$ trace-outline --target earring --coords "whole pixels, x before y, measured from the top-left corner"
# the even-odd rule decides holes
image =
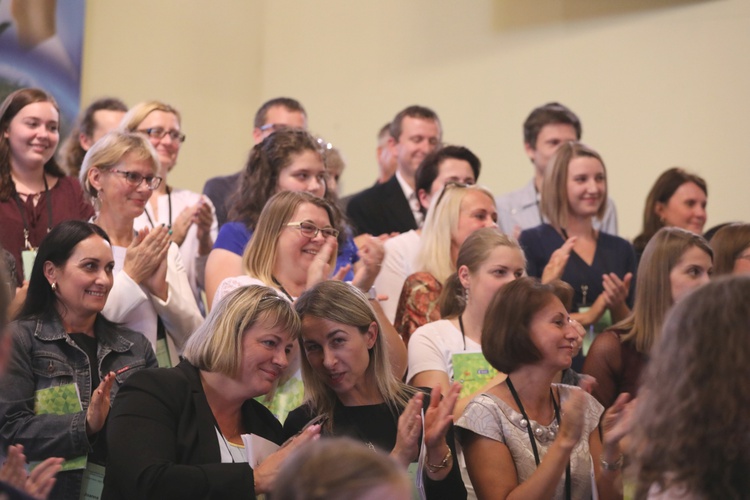
[[[470,297],[470,295],[469,288],[465,288],[464,291],[464,299],[467,304],[468,304]]]
[[[56,292],[57,290],[57,282],[53,282],[51,285],[51,288],[53,292]]]

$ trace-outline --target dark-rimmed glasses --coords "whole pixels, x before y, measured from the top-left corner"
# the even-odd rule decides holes
[[[302,221],[300,222],[290,222],[285,226],[297,228],[302,234],[302,235],[311,239],[315,237],[320,233],[322,233],[324,237],[329,237],[337,238],[339,234],[339,230],[331,227],[319,228],[313,223],[310,221]]]
[[[161,127],[155,127],[142,130],[138,132],[144,133],[151,138],[158,139],[162,139],[165,135],[169,135],[172,141],[181,143],[185,141],[186,135],[180,131],[174,130],[167,130]]]
[[[158,188],[162,182],[162,178],[158,176],[144,176],[138,172],[130,171],[126,171],[115,169],[110,169],[109,172],[120,174],[124,176],[127,183],[136,188],[140,186],[143,181],[146,181],[146,184],[149,189],[154,190]]]

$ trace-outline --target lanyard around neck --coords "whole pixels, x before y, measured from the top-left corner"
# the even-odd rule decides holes
[[[539,466],[540,462],[539,454],[534,434],[531,428],[531,421],[525,411],[525,410],[509,376],[508,375],[506,382],[513,398],[521,413],[526,423],[526,427],[530,440],[532,449],[537,467]],[[571,499],[571,473],[570,458],[566,467],[566,477],[565,481],[566,497],[569,500]],[[555,417],[559,427],[561,426],[560,411],[551,388],[550,389],[550,393],[555,413]]]
[[[30,230],[23,203],[17,191],[15,193],[15,200],[18,207],[24,228],[23,232],[24,234],[24,244],[26,250],[31,250],[32,248],[29,240]],[[47,229],[47,234],[51,231],[53,223],[52,207],[49,188],[46,178],[46,173],[43,176],[45,191],[45,200],[47,207],[48,220]]]
[[[171,189],[168,185],[166,189],[168,200],[168,229],[172,230],[172,212],[171,193]],[[155,225],[149,214],[146,209],[145,213],[148,220],[152,227],[152,229]]]

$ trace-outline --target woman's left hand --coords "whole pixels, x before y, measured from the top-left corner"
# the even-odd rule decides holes
[[[441,397],[441,386],[436,386],[432,389],[430,397],[430,404],[425,413],[424,430],[424,440],[426,448],[426,463],[435,465],[442,464],[445,459],[449,457],[449,448],[446,438],[447,433],[453,421],[453,414],[461,389],[461,385],[455,381],[450,387],[445,397]],[[429,476],[435,480],[440,480],[446,477],[452,467],[452,463],[446,462],[444,467],[429,472]]]
[[[392,457],[405,468],[419,456],[419,439],[422,429],[422,425],[421,410],[423,406],[424,393],[418,391],[410,400],[398,420],[396,444],[391,452]]]
[[[384,244],[379,238],[371,237],[362,242],[362,246],[358,249],[358,255],[362,264],[356,272],[352,284],[361,290],[369,290],[372,286],[376,278],[380,271],[385,254]]]
[[[616,449],[620,449],[620,442],[629,435],[633,424],[633,416],[636,405],[636,399],[631,399],[630,393],[622,393],[617,398],[611,407],[607,409],[601,422],[603,434],[603,440],[602,444],[605,451]]]
[[[430,449],[434,448],[438,448],[445,454],[446,433],[453,421],[453,411],[461,390],[461,384],[454,382],[450,387],[445,397],[441,397],[441,390],[440,386],[433,387],[430,397],[430,404],[425,413],[424,436],[424,441],[429,453]]]
[[[307,287],[308,289],[317,284],[330,278],[332,270],[330,263],[331,259],[336,254],[338,247],[337,239],[331,236],[327,236],[324,241],[308,269]]]
[[[603,274],[603,286],[606,305],[611,309],[624,304],[629,294],[632,277],[632,273],[627,273],[622,280],[614,273]]]
[[[99,432],[103,427],[108,415],[110,408],[110,396],[112,387],[115,380],[115,372],[109,372],[100,383],[92,395],[90,403],[86,413],[86,427],[87,435],[91,436]]]

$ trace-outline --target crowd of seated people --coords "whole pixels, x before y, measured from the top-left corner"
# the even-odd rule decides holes
[[[554,101],[532,110],[524,124],[524,149],[535,171],[527,187],[496,197],[478,182],[481,162],[466,146],[442,145],[442,124],[435,110],[415,105],[402,110],[378,133],[377,156],[381,165],[374,186],[341,200],[337,189],[345,167],[344,152],[307,131],[307,114],[300,102],[285,96],[269,100],[257,111],[246,166],[236,174],[208,179],[201,195],[169,184],[185,135],[179,110],[159,100],[145,101],[128,108],[119,98],[101,98],[87,107],[58,154],[60,115],[55,99],[43,89],[27,88],[11,93],[0,106],[0,431],[0,498],[108,499],[359,498],[554,498],[745,498],[748,494],[750,386],[750,308],[750,231],[746,222],[727,223],[704,238],[708,187],[704,179],[677,166],[660,173],[645,201],[642,231],[632,243],[617,235],[617,216],[602,155],[581,141],[581,120],[566,106]]]

